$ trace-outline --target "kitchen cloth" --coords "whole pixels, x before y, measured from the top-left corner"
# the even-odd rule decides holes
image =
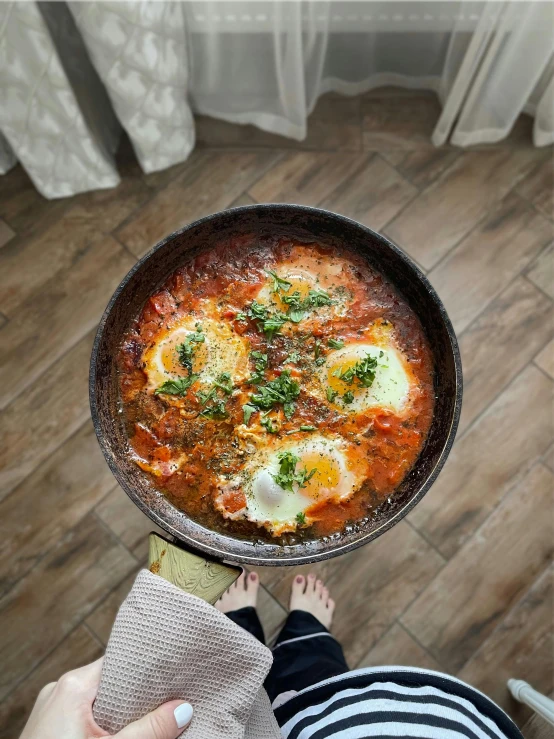
[[[262,684],[273,662],[270,650],[208,603],[181,590],[164,579],[144,569],[138,575],[131,591],[119,610],[107,647],[98,694],[93,709],[94,719],[103,729],[113,734],[168,700],[181,699],[190,703],[194,711],[192,721],[180,736],[186,739],[280,739],[281,734]]]

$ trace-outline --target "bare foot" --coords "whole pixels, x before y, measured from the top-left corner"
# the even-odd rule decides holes
[[[247,577],[244,572],[239,577],[215,604],[216,609],[224,613],[250,606],[256,608],[259,585],[259,579],[257,573],[251,572]]]
[[[310,573],[307,578],[301,575],[295,576],[292,586],[290,604],[290,612],[297,609],[309,612],[319,620],[326,628],[330,628],[335,607],[335,603],[329,596],[329,592],[321,580],[318,580],[314,574]]]

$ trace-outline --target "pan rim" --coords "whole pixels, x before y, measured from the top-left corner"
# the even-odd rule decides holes
[[[456,334],[442,301],[426,276],[411,257],[387,237],[360,223],[343,215],[324,209],[294,204],[268,203],[239,206],[210,214],[194,221],[171,233],[148,250],[131,268],[116,288],[103,313],[96,332],[92,349],[89,377],[89,398],[94,429],[104,456],[116,480],[134,504],[156,524],[178,540],[209,556],[234,562],[260,566],[288,566],[313,563],[338,556],[354,550],[377,538],[402,520],[421,500],[433,485],[445,463],[454,442],[461,412],[463,389],[462,363]],[[329,218],[348,227],[360,230],[392,251],[415,276],[422,285],[439,312],[448,336],[454,367],[455,398],[450,424],[440,453],[433,467],[414,495],[393,515],[370,531],[347,543],[318,552],[291,553],[291,556],[277,556],[260,557],[257,552],[250,555],[244,552],[238,553],[198,539],[191,535],[178,530],[144,502],[128,483],[126,477],[121,471],[101,422],[96,388],[97,382],[97,357],[107,321],[118,298],[134,275],[154,254],[168,243],[203,224],[228,214],[242,213],[269,212],[283,209],[302,215]],[[186,516],[190,526],[211,532],[216,541],[223,538],[243,544],[249,543],[206,528]]]

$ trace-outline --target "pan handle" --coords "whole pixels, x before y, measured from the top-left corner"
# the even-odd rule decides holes
[[[192,552],[179,543],[173,542],[153,532],[149,536],[149,554],[148,567],[151,572],[162,577],[179,588],[204,600],[213,605],[238,577],[242,572],[242,568],[220,562]]]

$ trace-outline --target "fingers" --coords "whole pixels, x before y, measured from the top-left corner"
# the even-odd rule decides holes
[[[190,722],[193,714],[192,706],[185,702],[175,700],[164,704],[137,721],[130,724],[114,736],[118,739],[175,739]]]
[[[61,676],[56,686],[58,690],[76,696],[85,696],[93,700],[97,693],[100,680],[103,661],[103,657],[90,664],[68,672]]]

